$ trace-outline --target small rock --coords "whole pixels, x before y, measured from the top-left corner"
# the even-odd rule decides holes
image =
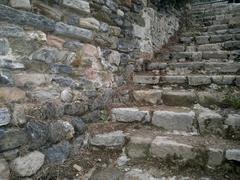
[[[5,38],[1,39],[0,40],[0,55],[7,55],[9,51],[9,49],[10,49],[8,40]]]
[[[31,5],[29,0],[10,0],[10,2],[9,2],[11,7],[16,8],[22,9],[29,10],[31,9]]]
[[[10,123],[11,117],[8,109],[6,108],[0,108],[0,126],[2,126],[6,125]]]
[[[9,180],[10,178],[10,172],[8,164],[6,160],[2,158],[0,158],[0,179],[3,180]]]
[[[64,102],[71,102],[73,99],[73,93],[71,89],[69,88],[65,89],[61,92],[61,100]]]
[[[30,153],[25,156],[16,158],[11,164],[11,169],[15,172],[22,177],[30,176],[36,173],[41,167],[44,163],[44,161],[45,155],[38,151],[35,151]]]
[[[7,161],[11,161],[18,157],[19,155],[19,150],[17,149],[13,149],[15,150],[11,150],[4,152],[3,151],[3,156]]]
[[[121,146],[120,147],[124,145],[125,143],[125,137],[126,137],[123,133],[122,131],[117,131],[113,132],[104,134],[98,134],[91,138],[90,140],[90,144],[94,146],[98,146],[102,147],[100,146],[107,147],[117,147]]]
[[[13,109],[12,116],[11,124],[14,124],[12,125],[17,126],[25,124],[27,120],[26,119],[25,113],[25,109],[23,105],[17,104],[15,104]]]
[[[54,122],[50,124],[49,129],[49,133],[51,142],[55,143],[60,141],[66,139],[68,140],[73,138],[74,134],[75,133],[74,128],[69,122],[59,120],[56,122]]]
[[[86,124],[82,121],[83,120],[78,117],[76,117],[71,120],[71,124],[72,124],[76,132],[80,133],[78,134],[82,134],[86,131],[87,127]]]
[[[7,70],[0,70],[0,85],[5,86],[9,86],[14,85],[14,79],[13,79],[11,71]]]
[[[84,144],[84,138],[86,138],[82,135],[78,137],[73,141],[72,146],[71,152],[71,156],[73,156],[73,157],[80,154],[81,153],[81,149]]]
[[[68,141],[64,141],[64,142],[54,145],[46,150],[44,152],[45,156],[46,154],[46,159],[51,163],[64,163],[67,158],[69,157],[71,145],[70,144]]]

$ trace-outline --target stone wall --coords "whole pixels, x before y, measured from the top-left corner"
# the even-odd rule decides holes
[[[177,13],[158,12],[144,0],[61,0],[44,1],[31,0],[0,0],[0,128],[0,163],[5,169],[3,174],[0,167],[0,179],[6,179],[9,174],[8,163],[13,176],[31,176],[45,163],[63,163],[69,156],[77,154],[83,143],[86,123],[106,121],[106,108],[109,108],[116,93],[116,89],[127,83],[127,79],[131,78],[131,73],[134,69],[134,63],[139,59],[152,58],[154,52],[158,51],[178,29],[179,25]],[[21,164],[29,160],[36,162],[30,171],[24,171],[22,167],[29,168],[27,164]],[[128,96],[121,92],[122,96],[113,100],[117,102],[128,101]]]

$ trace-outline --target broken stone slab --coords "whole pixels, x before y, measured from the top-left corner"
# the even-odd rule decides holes
[[[227,160],[231,160],[240,162],[240,150],[238,149],[228,149],[227,151],[226,149],[226,153],[225,156]]]
[[[160,111],[155,111],[153,114],[152,120],[152,124],[158,127],[165,128],[163,129],[170,130],[175,130],[191,132],[193,129],[193,122],[195,117],[195,113],[192,111],[183,111],[181,112],[180,110],[175,112],[176,111],[171,111],[164,110]]]
[[[34,174],[41,168],[44,163],[45,155],[38,151],[34,151],[22,157],[19,157],[12,161],[11,166],[12,171],[13,171],[19,175],[19,176],[24,177],[30,176]]]
[[[153,141],[151,144],[150,149],[150,154],[154,157],[165,158],[170,155],[171,156],[173,157],[175,155],[185,160],[187,160],[194,159],[196,155],[193,151],[193,146],[176,142],[177,141],[172,140],[168,137],[157,136]]]
[[[213,83],[220,85],[229,85],[233,84],[234,80],[235,80],[236,76],[232,75],[226,75],[222,76],[212,76]]]
[[[114,131],[116,132],[112,132],[103,134],[97,134],[93,136],[90,140],[90,144],[94,146],[103,147],[120,147],[124,145],[126,140],[126,135],[121,131]]]
[[[211,84],[211,77],[207,76],[188,76],[188,79],[189,85],[194,86],[207,85]]]
[[[225,119],[225,124],[232,127],[233,129],[237,129],[240,128],[240,115],[238,114],[229,114],[226,120]]]
[[[148,156],[149,154],[149,150],[151,143],[154,140],[152,139],[154,138],[145,136],[146,137],[140,136],[135,135],[131,137],[129,142],[126,151],[127,149],[127,155],[131,158],[143,158]]]
[[[218,133],[220,131],[221,133],[221,129],[223,128],[223,117],[219,114],[214,111],[211,110],[207,108],[202,107],[198,105],[195,105],[194,108],[197,112],[198,114],[197,121],[198,119],[199,128],[201,133]]]
[[[11,116],[9,110],[6,108],[0,108],[0,127],[5,125],[9,124],[11,120]]]
[[[150,120],[150,115],[149,111],[144,111],[140,110],[137,108],[115,108],[111,110],[111,114],[112,118],[113,121],[126,122],[149,122]]]
[[[209,148],[208,153],[208,165],[212,167],[218,166],[221,165],[224,159],[224,151],[221,149]]]
[[[88,13],[92,12],[90,10],[89,2],[82,0],[63,0],[62,5],[69,8],[73,9],[79,12],[80,13]]]
[[[54,34],[55,33],[56,35],[67,36],[65,37],[75,38],[85,42],[89,42],[93,40],[93,36],[94,36],[92,31],[87,29],[82,28],[73,26],[72,25],[68,25],[61,22],[58,22],[56,25]]]
[[[151,104],[155,105],[158,104],[162,104],[162,92],[161,90],[157,90],[151,89],[153,90],[138,90],[133,92],[134,99],[138,102],[148,103]]]
[[[8,6],[0,5],[0,20],[9,22],[10,23],[18,24],[21,25],[25,25],[29,26],[34,27],[40,30],[45,31],[51,32],[54,31],[55,27],[55,22],[52,20],[44,16],[31,13],[31,12],[22,11],[14,9]]]

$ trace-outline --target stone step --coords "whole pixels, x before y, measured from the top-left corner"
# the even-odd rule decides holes
[[[196,86],[209,86],[210,84],[225,85],[233,85],[240,86],[240,76],[236,75],[191,75],[193,74],[187,75],[158,75],[160,76],[154,75],[139,75],[135,74],[133,77],[133,81],[135,84],[150,85],[160,85],[158,86],[169,84],[181,85]]]
[[[161,105],[163,104],[169,106],[177,106],[190,107],[197,103],[203,106],[209,107],[212,105],[218,105],[220,106],[224,105],[226,97],[228,96],[227,91],[227,89],[219,90],[215,90],[207,91],[209,90],[202,91],[193,89],[183,90],[182,89],[178,90],[171,90],[166,88],[162,90],[155,89],[135,90],[134,90],[132,94],[134,101],[139,105],[137,106],[156,105]]]
[[[156,158],[161,161],[171,159],[180,166],[187,161],[194,165],[201,165],[207,167],[215,168],[222,165],[227,162],[234,161],[240,163],[240,145],[237,141],[225,140],[215,137],[186,136],[180,135],[168,135],[149,129],[143,128],[138,130],[133,131],[129,136],[130,141],[127,145],[127,154],[130,158],[135,159],[150,158],[148,157]],[[193,161],[197,159],[197,161]]]
[[[208,2],[203,2],[195,4],[194,2],[192,5],[192,10],[202,9],[216,7],[226,7],[228,4],[229,6],[228,1],[218,1],[212,2],[206,1]]]
[[[238,4],[226,4],[228,5],[223,5],[215,7],[207,6],[209,7],[204,8],[192,9],[192,14],[195,15],[205,15],[212,14],[214,15],[219,14],[236,13],[240,9],[240,5]]]
[[[194,111],[188,108],[179,107],[159,106],[154,108],[150,106],[151,107],[145,107],[117,108],[113,108],[111,111],[111,116],[113,121],[129,123],[138,122],[143,123],[147,123],[160,128],[171,131],[176,130],[178,131],[191,132],[195,131],[194,123],[195,115]]]
[[[215,74],[219,74],[232,73],[232,74],[240,72],[240,63],[219,62],[209,62],[205,61],[203,62],[188,62],[170,63],[152,62],[146,65],[145,71],[146,70],[151,71],[155,70],[159,70],[161,72],[159,73],[172,74],[189,74],[198,73]]]
[[[230,41],[239,41],[240,39],[240,33],[232,34],[218,34],[200,35],[195,35],[188,33],[184,33],[182,37],[180,38],[180,42],[183,43],[187,45],[192,44],[200,45],[211,44],[222,43]]]

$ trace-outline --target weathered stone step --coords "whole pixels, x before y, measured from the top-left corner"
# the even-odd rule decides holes
[[[216,0],[213,2],[209,1],[198,3],[193,3],[192,6],[192,10],[202,9],[216,7],[226,7],[228,5],[228,1],[216,1]]]
[[[240,70],[240,63],[217,62],[209,62],[206,61],[202,62],[185,62],[173,63],[169,63],[153,62],[148,64],[147,63],[146,70],[150,71],[155,70],[160,70],[160,71],[170,75],[171,74],[184,74],[199,73],[204,72],[207,74],[235,73],[238,73]]]
[[[240,76],[236,75],[158,75],[160,76],[152,75],[136,75],[136,73],[133,77],[133,81],[135,84],[154,85],[174,84],[179,85],[199,86],[207,86],[213,83],[213,84],[222,85],[233,85],[240,86]]]
[[[218,105],[220,106],[224,104],[224,101],[228,95],[226,89],[215,91],[217,90],[212,90],[211,92],[207,90],[206,91],[202,91],[193,89],[185,90],[173,90],[165,89],[161,90],[155,89],[146,89],[144,90],[134,90],[132,94],[134,98],[134,102],[135,100],[139,106],[154,105],[159,105],[163,104],[169,106],[179,106],[190,107],[197,103],[201,104],[200,105],[209,107],[212,105]]]
[[[197,34],[199,35],[192,36],[194,35],[190,33],[184,33],[182,37],[180,38],[180,42],[184,43],[185,44],[191,44],[196,43],[198,45],[213,44],[218,43],[222,43],[230,41],[239,41],[240,39],[240,33],[232,34],[217,34],[201,35]]]
[[[215,167],[223,165],[227,161],[231,161],[240,162],[240,144],[235,141],[227,140],[220,139],[216,137],[208,137],[192,136],[170,135],[162,134],[158,132],[151,129],[145,129],[143,128],[133,132],[129,135],[130,139],[126,149],[128,157],[135,159],[151,157],[161,159],[174,158],[174,162],[181,164],[185,161],[190,161],[192,165],[196,165],[201,161],[205,164],[201,164],[205,166]],[[198,157],[198,161],[192,161]]]
[[[129,108],[113,108],[111,111],[111,116],[113,121],[130,123],[133,122],[149,123],[157,127],[162,128],[166,130],[172,131],[174,130],[187,132],[191,132],[195,131],[195,129],[193,125],[194,124],[195,114],[191,109],[179,107],[157,106],[159,107],[157,107],[153,109],[153,107],[145,107],[139,108],[135,107]]]

